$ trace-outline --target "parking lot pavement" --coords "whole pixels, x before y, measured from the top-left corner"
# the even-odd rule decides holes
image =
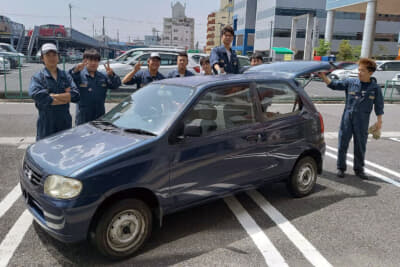
[[[121,262],[111,262],[101,256],[87,242],[71,245],[65,245],[48,236],[32,219],[26,211],[18,186],[18,167],[21,163],[24,151],[23,143],[32,142],[32,133],[17,120],[34,121],[34,112],[25,104],[0,104],[0,160],[2,169],[0,176],[0,266],[64,266],[68,265],[99,266],[111,265],[123,266],[283,266],[398,266],[400,259],[398,242],[400,234],[397,230],[400,217],[400,207],[398,203],[400,176],[399,148],[400,142],[392,139],[400,139],[395,113],[399,110],[399,105],[388,105],[384,119],[385,137],[380,140],[370,140],[367,145],[366,170],[372,177],[366,182],[353,175],[351,164],[352,146],[349,150],[347,178],[341,179],[335,176],[336,168],[337,124],[344,106],[317,106],[325,118],[327,137],[327,151],[324,162],[324,172],[319,177],[315,191],[308,197],[296,199],[290,197],[283,183],[269,184],[255,191],[250,191],[167,216],[161,229],[154,229],[150,240],[136,256]],[[15,112],[13,121],[1,120],[3,114]],[[30,137],[22,139],[18,136]]]

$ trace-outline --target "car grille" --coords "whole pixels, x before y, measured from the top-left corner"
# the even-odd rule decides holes
[[[34,185],[40,185],[42,181],[42,175],[37,171],[30,167],[28,164],[24,163],[23,169],[25,178],[26,178]]]

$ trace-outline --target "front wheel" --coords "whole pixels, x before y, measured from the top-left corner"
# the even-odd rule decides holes
[[[122,259],[132,255],[134,253],[141,248],[144,243],[150,235],[152,223],[152,215],[150,209],[143,201],[135,199],[126,199],[118,202],[107,209],[100,217],[94,229],[94,235],[91,236],[91,240],[102,254],[109,258],[116,259]]]
[[[317,165],[315,161],[312,157],[307,156],[299,160],[295,166],[290,177],[287,182],[287,186],[289,191],[293,196],[298,197],[302,197],[307,195],[311,193],[316,183],[317,175]]]

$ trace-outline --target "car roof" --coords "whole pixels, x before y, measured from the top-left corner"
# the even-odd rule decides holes
[[[166,79],[158,81],[153,82],[153,84],[156,83],[168,85],[174,85],[190,87],[199,87],[208,86],[206,87],[221,85],[236,83],[245,82],[251,82],[256,80],[261,81],[278,81],[287,81],[292,79],[290,74],[282,72],[254,72],[250,73],[238,74],[214,75],[200,75],[180,78],[176,78]]]

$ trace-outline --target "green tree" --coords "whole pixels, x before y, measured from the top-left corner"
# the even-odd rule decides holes
[[[331,46],[330,42],[326,42],[325,40],[321,39],[319,41],[319,45],[315,50],[317,54],[317,56],[326,56],[328,52],[331,48]]]
[[[354,61],[358,60],[360,58],[361,52],[361,45],[357,45],[353,47],[353,55]]]
[[[353,48],[351,45],[348,40],[342,40],[342,41],[339,46],[339,50],[337,56],[337,60],[340,61],[354,61]]]

